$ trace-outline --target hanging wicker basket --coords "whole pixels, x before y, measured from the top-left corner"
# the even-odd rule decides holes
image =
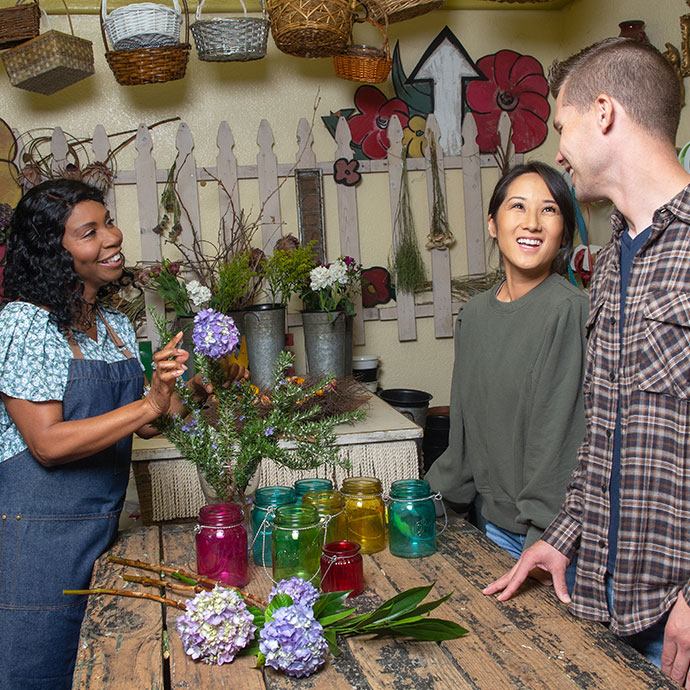
[[[108,15],[105,1],[101,3],[101,18],[108,38],[114,50],[129,50],[143,48],[178,45],[182,18],[178,0],[173,0],[173,7],[147,2],[131,4],[117,8]]]
[[[109,50],[106,34],[101,14],[101,31],[106,53],[106,59],[119,85],[128,86],[161,83],[177,80],[184,77],[191,47],[189,43],[189,18],[186,0],[181,0],[184,8],[185,32],[185,42],[176,45],[134,49],[135,50]],[[106,0],[101,0],[104,5]]]
[[[41,8],[49,31],[2,53],[2,59],[12,85],[22,89],[46,95],[50,95],[87,77],[94,73],[93,44],[89,41],[75,36],[69,11],[65,5],[72,35],[56,31],[50,29],[50,21],[45,11]]]
[[[262,12],[262,17],[247,17],[247,11],[243,0],[240,0],[244,11],[244,17],[201,19],[202,10],[205,0],[201,0],[197,5],[196,20],[191,26],[191,31],[194,37],[199,59],[203,61],[221,62],[228,61],[249,61],[263,58],[266,54],[268,33],[270,25],[263,0],[261,0]]]
[[[284,53],[306,58],[329,57],[340,54],[345,50],[351,32],[355,10],[355,0],[265,0],[271,24],[271,32],[277,47]]]
[[[389,24],[407,20],[426,13],[438,8],[444,4],[445,0],[361,0],[371,18],[382,23],[385,16]]]
[[[360,44],[350,43],[343,54],[334,56],[333,60],[336,75],[341,78],[353,81],[369,83],[379,83],[386,80],[391,70],[392,62],[386,29],[379,23],[367,18],[356,18],[355,23],[367,22],[378,28],[382,35],[384,43],[383,48],[379,48]]]
[[[0,9],[0,50],[12,47],[29,40],[39,35],[40,27],[40,9],[37,1],[27,2],[23,0],[18,0],[15,6]]]

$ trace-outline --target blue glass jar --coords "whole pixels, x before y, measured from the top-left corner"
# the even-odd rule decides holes
[[[420,479],[408,479],[393,482],[389,493],[388,516],[389,546],[391,554],[405,558],[417,558],[431,555],[436,552],[436,521],[434,499],[427,481]]]
[[[271,538],[273,523],[273,516],[268,514],[271,508],[276,509],[281,506],[295,503],[296,496],[293,488],[286,486],[271,486],[257,489],[255,493],[251,518],[252,538],[252,554],[254,562],[259,565],[272,566]]]
[[[333,490],[333,484],[331,480],[319,478],[308,478],[295,481],[294,488],[296,496],[296,503],[299,504],[302,502],[302,498],[305,493],[312,491]]]

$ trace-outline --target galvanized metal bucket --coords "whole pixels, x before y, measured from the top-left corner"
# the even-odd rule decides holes
[[[314,311],[304,310],[302,316],[307,366],[307,372],[312,376],[319,377],[330,376],[341,378],[351,374],[351,359],[350,370],[346,372],[346,360],[349,352],[351,358],[351,343],[348,350],[347,341],[348,330],[346,322],[347,318],[345,312],[341,311],[330,313],[322,311]]]
[[[276,361],[285,344],[285,308],[270,304],[253,305],[244,312],[244,336],[246,340],[251,380],[259,389],[264,390],[270,388],[273,383],[273,375]]]

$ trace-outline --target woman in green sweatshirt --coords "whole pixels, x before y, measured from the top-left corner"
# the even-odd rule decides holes
[[[572,248],[575,214],[570,190],[559,173],[546,164],[534,162],[514,167],[499,180],[489,203],[488,230],[499,250],[506,280],[470,300],[458,316],[455,333],[455,359],[451,393],[450,445],[425,474],[432,487],[459,510],[468,510],[477,497],[487,535],[518,559],[521,551],[537,540],[559,510],[584,432],[582,387],[585,353],[585,325],[588,307],[587,296],[557,273],[560,264],[564,265]]]

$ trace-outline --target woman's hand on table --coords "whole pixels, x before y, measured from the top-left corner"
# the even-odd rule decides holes
[[[538,540],[531,547],[524,551],[515,566],[507,573],[482,590],[485,595],[490,595],[498,593],[497,599],[504,602],[513,595],[528,576],[535,576],[534,568],[543,572],[536,578],[547,585],[549,572],[555,592],[561,602],[568,604],[571,600],[566,586],[565,573],[570,560],[555,548],[542,540]]]

